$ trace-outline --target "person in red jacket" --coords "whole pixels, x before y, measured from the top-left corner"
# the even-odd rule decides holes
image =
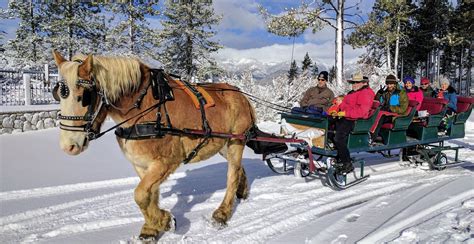
[[[335,126],[334,145],[337,150],[337,155],[336,157],[337,161],[335,165],[337,169],[340,173],[346,174],[354,170],[351,160],[349,151],[347,147],[348,138],[350,133],[354,128],[355,120],[360,119],[367,119],[374,100],[375,94],[369,86],[368,83],[368,79],[360,74],[354,74],[348,82],[352,84],[352,89],[344,98],[339,107],[339,111],[336,115],[340,118],[335,121]]]
[[[403,80],[407,95],[409,100],[413,100],[418,102],[417,108],[417,112],[421,106],[424,96],[422,90],[415,86],[415,82],[413,78],[409,76],[408,76],[403,79]]]

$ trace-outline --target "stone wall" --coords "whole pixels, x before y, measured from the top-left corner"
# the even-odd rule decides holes
[[[57,115],[59,110],[52,110],[48,111],[30,111],[8,112],[4,112],[0,113],[0,134],[6,134],[17,133],[34,130],[38,130],[55,127],[58,125]]]

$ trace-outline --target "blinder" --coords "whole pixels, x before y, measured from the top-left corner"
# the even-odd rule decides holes
[[[58,82],[53,89],[52,94],[53,94],[53,98],[57,101],[60,101],[60,97],[64,99],[68,97],[70,93],[70,91],[66,84],[63,82]],[[59,95],[58,93],[59,91]]]
[[[99,133],[93,130],[93,124],[99,113],[104,105],[109,105],[105,96],[101,91],[97,89],[96,83],[94,79],[90,80],[83,80],[81,79],[76,81],[76,85],[84,88],[83,93],[81,99],[81,104],[83,107],[87,107],[87,112],[82,116],[71,116],[58,114],[58,119],[62,120],[79,121],[83,121],[87,123],[82,125],[77,126],[73,125],[67,125],[60,123],[60,129],[71,131],[86,132],[88,139],[91,140],[96,139]],[[58,82],[54,88],[52,93],[54,98],[59,102],[61,97],[64,99],[68,97],[70,93],[70,90],[64,82]],[[97,102],[97,99],[100,95],[100,103],[97,108],[95,106]]]

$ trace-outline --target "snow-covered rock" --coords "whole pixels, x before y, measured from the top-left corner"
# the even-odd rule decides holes
[[[40,112],[39,114],[40,118],[47,118],[49,115],[49,113],[47,112]]]
[[[30,121],[25,121],[23,125],[23,131],[28,131],[32,130],[32,125]]]
[[[41,120],[37,122],[36,127],[38,130],[43,129],[45,129],[44,122],[45,121]]]
[[[53,119],[51,118],[46,118],[44,121],[44,128],[51,128],[55,127],[55,123]]]
[[[13,130],[12,128],[2,128],[1,130],[1,134],[11,134]]]
[[[13,128],[13,124],[14,120],[13,121],[11,117],[7,117],[5,118],[4,118],[2,122],[2,126],[5,128]]]
[[[24,122],[18,119],[14,121],[14,124],[13,128],[16,129],[20,129],[24,126],[23,125]]]
[[[50,117],[54,119],[57,118],[58,111],[50,111],[49,114]]]
[[[40,118],[39,113],[35,113],[32,117],[31,122],[34,126],[35,125],[38,123],[39,119]]]
[[[26,120],[27,121],[31,122],[33,117],[34,116],[30,113],[26,113],[22,116],[24,116]]]

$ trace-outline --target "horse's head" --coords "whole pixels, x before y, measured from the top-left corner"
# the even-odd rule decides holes
[[[87,147],[90,140],[95,139],[106,116],[106,109],[104,107],[105,98],[98,82],[94,78],[93,67],[94,67],[92,54],[83,60],[79,60],[69,61],[65,59],[57,52],[53,50],[53,55],[63,81],[58,82],[53,91],[53,97],[60,102],[60,112],[58,116],[61,130],[60,135],[60,146],[62,150],[71,155],[76,155],[84,151]]]

